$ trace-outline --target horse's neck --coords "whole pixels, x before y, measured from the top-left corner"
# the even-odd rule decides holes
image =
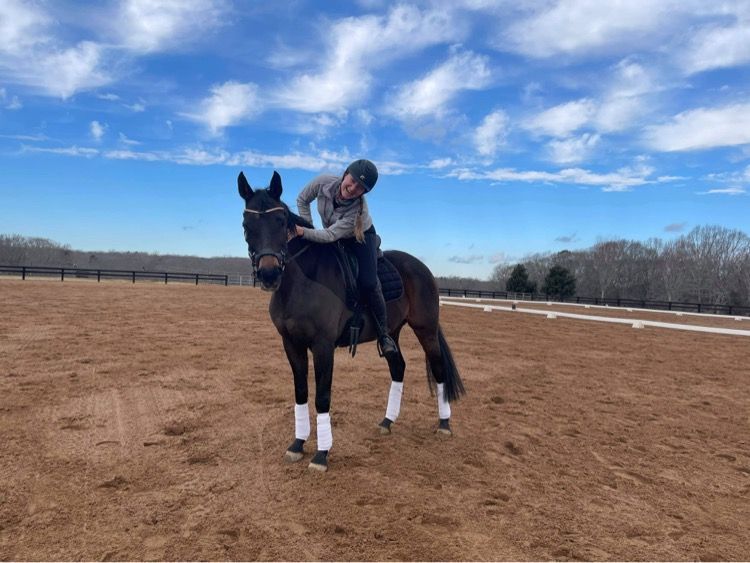
[[[338,294],[338,287],[341,283],[335,256],[336,249],[331,245],[313,243],[299,239],[294,239],[290,244],[288,250],[289,255],[294,257],[287,266],[282,283],[288,292],[297,291],[302,285],[309,286],[311,282],[323,285]]]

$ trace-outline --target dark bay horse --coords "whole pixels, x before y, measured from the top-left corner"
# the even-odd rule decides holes
[[[282,187],[281,177],[274,171],[269,188],[252,190],[242,171],[238,178],[239,194],[244,200],[243,228],[255,274],[263,289],[274,292],[269,307],[271,319],[282,338],[285,351],[293,373],[295,392],[295,438],[285,453],[287,461],[299,461],[304,456],[304,444],[310,433],[310,417],[308,407],[308,351],[312,351],[315,379],[315,406],[317,414],[317,451],[308,467],[321,471],[328,468],[328,453],[332,444],[330,416],[331,393],[335,347],[343,344],[342,334],[353,313],[346,305],[346,290],[333,244],[316,244],[300,238],[289,238],[296,225],[312,227],[307,221],[296,215],[281,201]],[[400,331],[406,323],[413,329],[426,355],[428,382],[436,391],[438,406],[438,432],[450,434],[450,403],[464,394],[464,387],[439,324],[439,294],[434,278],[426,266],[413,256],[400,251],[386,251],[385,256],[395,267],[403,280],[404,290],[400,298],[387,303],[389,334],[398,342]],[[388,434],[400,411],[405,365],[404,357],[400,354],[387,362],[392,379],[385,419],[379,425],[382,433]],[[359,339],[363,342],[375,340],[376,330],[368,314]]]

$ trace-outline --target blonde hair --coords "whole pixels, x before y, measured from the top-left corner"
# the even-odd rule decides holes
[[[359,209],[355,223],[354,233],[356,240],[360,243],[364,242],[364,238],[363,219],[362,217],[364,208],[364,201],[363,196],[360,196],[359,201]]]

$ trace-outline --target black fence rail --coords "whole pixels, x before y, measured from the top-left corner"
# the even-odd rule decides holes
[[[138,280],[170,282],[211,283],[211,284],[256,286],[257,281],[252,275],[228,274],[209,274],[178,272],[163,272],[108,269],[90,269],[40,266],[0,266],[0,275],[20,276],[24,280],[29,277],[59,278],[62,282],[67,278],[95,280],[99,281],[108,279],[125,280],[134,283]],[[526,301],[569,303],[616,307],[638,308],[680,312],[691,312],[737,316],[750,316],[750,307],[746,306],[684,302],[614,298],[595,298],[578,296],[560,300],[543,294],[532,294],[497,291],[439,288],[440,294],[451,297],[506,299]]]
[[[638,308],[668,311],[719,314],[734,316],[750,316],[750,307],[729,305],[651,300],[616,298],[609,298],[573,297],[565,299],[556,299],[543,294],[523,294],[504,291],[460,290],[445,288],[439,288],[440,294],[452,297],[506,299],[522,301],[536,301],[584,304],[615,307]]]
[[[161,281],[165,283],[174,282],[190,282],[195,284],[206,283],[228,285],[228,275],[216,274],[208,274],[177,272],[160,272],[105,269],[91,269],[33,266],[0,266],[0,275],[8,275],[19,276],[24,280],[29,277],[59,278],[62,282],[67,278],[95,280],[99,282],[104,279],[128,280],[134,283],[138,280]]]

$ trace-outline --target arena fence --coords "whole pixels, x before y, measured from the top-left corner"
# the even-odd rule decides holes
[[[510,307],[502,306],[485,305],[463,301],[451,301],[447,299],[441,299],[440,306],[455,306],[481,309],[487,313],[495,311],[511,312],[515,314],[521,314],[544,315],[548,319],[566,318],[607,323],[627,324],[637,329],[642,329],[646,327],[653,327],[689,331],[750,337],[750,330],[715,327],[710,327],[688,324],[668,323],[659,321],[585,315],[563,312],[524,308],[514,305]],[[736,317],[738,321],[742,317]]]
[[[128,280],[134,283],[138,280],[173,282],[211,283],[225,285],[256,286],[256,279],[250,274],[213,274],[106,269],[91,269],[38,266],[0,266],[0,275],[20,276],[23,280],[29,277],[59,278],[63,282],[65,278],[90,279],[111,279]],[[439,288],[440,296],[471,298],[504,299],[522,301],[538,301],[614,307],[626,307],[677,312],[707,313],[734,316],[740,315],[750,317],[750,307],[730,305],[616,298],[595,298],[579,296],[561,300],[552,298],[550,295],[464,289]]]
[[[91,269],[33,266],[0,266],[0,275],[8,275],[19,276],[24,280],[31,277],[54,278],[63,281],[67,278],[96,280],[100,282],[104,279],[112,279],[132,281],[134,284],[137,280],[172,282],[180,282],[205,283],[229,285],[229,276],[224,274],[210,274],[175,272],[162,272],[104,269]]]
[[[627,307],[656,310],[719,314],[732,316],[737,315],[750,316],[750,307],[744,306],[651,300],[616,298],[596,298],[577,296],[564,299],[556,299],[548,295],[540,294],[517,293],[504,291],[459,290],[440,288],[440,295],[452,297],[502,299],[522,301],[536,301],[617,307]]]

